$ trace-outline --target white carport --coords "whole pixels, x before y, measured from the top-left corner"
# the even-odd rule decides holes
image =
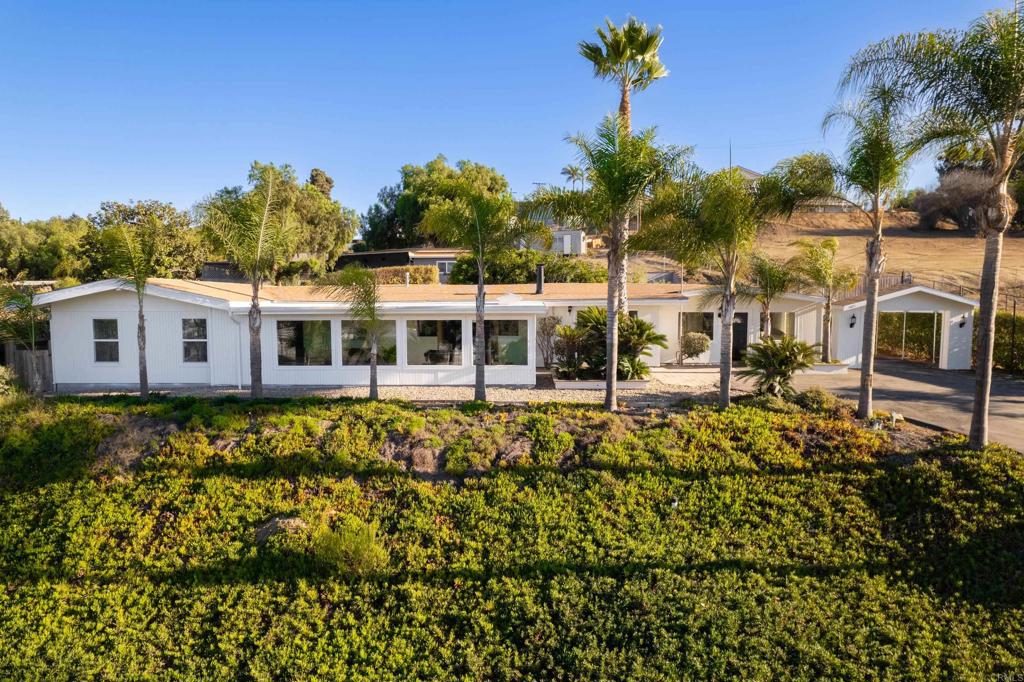
[[[937,322],[935,332],[938,345],[937,364],[940,369],[970,369],[972,362],[973,312],[977,305],[977,301],[922,285],[910,285],[880,294],[878,308],[880,313],[922,313],[935,314]],[[860,368],[861,360],[865,301],[863,295],[837,302],[834,307],[832,324],[834,359]]]

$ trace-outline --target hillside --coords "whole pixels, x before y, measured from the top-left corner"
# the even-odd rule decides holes
[[[418,410],[404,404],[317,400],[262,401],[174,399],[142,406],[130,399],[65,399],[41,403],[18,397],[0,403],[0,678],[12,680],[306,680],[649,680],[990,679],[1024,669],[1024,467],[1019,456],[996,448],[979,455],[910,426],[890,435],[861,431],[836,405],[807,401],[818,413],[738,407],[724,413],[701,407],[612,415],[584,406],[493,407],[470,403],[459,409]]]

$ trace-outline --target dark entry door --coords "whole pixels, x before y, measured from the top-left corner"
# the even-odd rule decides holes
[[[733,330],[732,358],[734,362],[740,361],[747,347],[748,333],[748,313],[736,313],[734,317]]]

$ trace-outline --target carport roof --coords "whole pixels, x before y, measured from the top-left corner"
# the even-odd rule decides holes
[[[879,301],[891,300],[900,298],[912,294],[919,293],[954,302],[962,305],[974,307],[978,305],[977,301],[959,295],[922,285],[907,284],[901,287],[884,292],[879,295]],[[835,303],[843,311],[865,306],[866,296],[862,294],[840,300]]]

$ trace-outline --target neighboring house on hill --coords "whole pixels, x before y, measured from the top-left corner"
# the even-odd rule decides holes
[[[146,289],[149,373],[152,386],[244,386],[249,384],[248,325],[251,290],[247,284],[152,278]],[[321,386],[367,385],[369,380],[368,351],[365,337],[348,313],[349,305],[308,286],[267,286],[261,290],[264,378],[266,386],[312,385]],[[472,346],[476,285],[383,285],[381,311],[393,324],[381,343],[379,380],[382,385],[473,385]],[[37,302],[50,308],[53,382],[59,391],[105,388],[133,389],[138,379],[136,334],[137,304],[133,289],[119,280],[106,280],[41,294]],[[540,357],[536,337],[537,319],[551,314],[571,325],[579,308],[606,305],[607,289],[604,283],[545,283],[487,286],[487,383],[535,386]],[[652,323],[669,340],[669,349],[654,348],[647,362],[654,367],[675,361],[680,335],[692,331],[706,332],[712,339],[710,351],[694,362],[716,363],[720,344],[717,312],[701,307],[706,284],[628,284],[632,313]],[[970,368],[974,301],[915,285],[881,296],[881,310],[937,312],[938,367],[960,370]],[[818,296],[787,294],[773,304],[773,327],[811,344],[821,341],[823,303]],[[836,305],[832,332],[838,360],[858,363],[863,303],[851,299]],[[741,303],[734,321],[735,357],[759,338],[759,304]]]
[[[454,248],[428,247],[411,247],[404,249],[393,249],[346,253],[341,255],[335,264],[335,269],[340,269],[351,263],[358,263],[366,267],[372,268],[411,265],[438,266],[440,283],[446,283],[456,260],[467,253],[466,249]]]

